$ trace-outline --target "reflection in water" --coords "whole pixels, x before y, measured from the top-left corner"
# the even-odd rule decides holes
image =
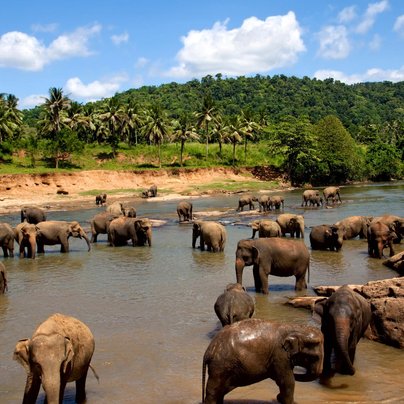
[[[212,337],[221,328],[212,306],[228,283],[235,281],[234,263],[236,244],[241,239],[251,237],[251,229],[244,224],[260,216],[258,212],[247,212],[240,216],[236,211],[238,195],[193,199],[195,212],[223,211],[228,237],[225,253],[207,253],[191,247],[192,226],[177,224],[176,203],[139,201],[134,202],[139,216],[169,220],[166,225],[153,229],[153,247],[109,247],[103,234],[89,253],[83,240],[70,239],[71,253],[60,255],[58,246],[46,248],[46,253],[33,260],[14,258],[4,259],[9,279],[9,292],[0,298],[0,403],[21,403],[26,372],[11,356],[18,339],[31,336],[36,326],[52,313],[60,312],[78,317],[90,326],[95,336],[96,346],[93,364],[100,377],[100,385],[90,373],[87,382],[88,403],[199,403],[201,395],[201,372],[202,356]],[[353,377],[336,374],[330,389],[316,382],[296,384],[295,398],[299,403],[382,402],[401,402],[404,391],[401,374],[404,370],[404,351],[363,339],[358,346],[355,362],[357,372]],[[304,242],[309,246],[309,227],[324,223],[333,223],[348,216],[362,214],[377,216],[389,212],[403,216],[403,185],[383,185],[342,187],[341,195],[343,203],[330,209],[301,209],[301,190],[283,192],[286,212],[304,214],[306,227]],[[311,286],[364,282],[398,275],[394,271],[382,266],[382,260],[368,258],[366,241],[357,239],[345,242],[341,252],[311,251],[310,287],[299,294],[314,295]],[[256,303],[255,317],[281,321],[318,324],[308,311],[284,305],[288,298],[297,294],[294,289],[295,278],[269,277],[270,290],[268,296],[255,293],[251,267],[246,267],[243,276],[244,284]],[[279,389],[273,381],[265,381],[254,385],[236,389],[226,397],[226,403],[273,403]],[[48,212],[49,220],[77,220],[88,230],[88,220],[102,208],[65,212]],[[69,383],[64,401],[73,404],[75,387]],[[14,226],[19,220],[19,214],[1,218]],[[275,218],[280,212],[272,212],[265,217]],[[206,219],[217,220],[221,218],[206,215]],[[401,243],[396,252],[404,249]]]

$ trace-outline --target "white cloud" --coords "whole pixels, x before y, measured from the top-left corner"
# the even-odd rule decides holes
[[[124,34],[116,35],[112,35],[111,38],[112,42],[116,45],[121,45],[119,44],[124,43],[128,42],[129,38],[129,34],[127,33],[122,33]]]
[[[84,27],[76,29],[73,33],[59,36],[47,47],[35,37],[21,32],[14,31],[3,34],[0,38],[0,67],[6,67],[34,71],[42,70],[44,66],[52,61],[77,56],[87,56],[91,54],[88,48],[88,42],[91,37],[101,31],[101,25],[94,25],[88,28]]]
[[[36,24],[32,25],[32,30],[35,32],[43,32],[47,33],[56,31],[57,27],[58,29],[58,24],[56,23],[52,23],[48,24]]]
[[[356,18],[356,8],[355,6],[351,6],[343,9],[338,15],[338,21],[341,23],[346,23],[351,21]]]
[[[351,51],[351,47],[350,43],[348,39],[348,33],[346,27],[342,25],[336,26],[327,26],[322,29],[317,35],[320,41],[320,48],[318,52],[319,56],[328,59],[342,59],[347,57]]]
[[[367,9],[360,24],[356,28],[356,32],[360,34],[365,34],[370,30],[374,23],[377,15],[387,10],[389,5],[388,0],[383,0],[377,3],[373,3],[369,4]]]
[[[372,39],[370,43],[369,44],[370,49],[374,51],[379,50],[381,46],[381,44],[382,40],[380,36],[381,35],[375,34]]]
[[[45,94],[41,95],[34,95],[36,94],[25,97],[21,101],[20,99],[17,106],[21,109],[27,109],[32,108],[38,105],[43,104],[45,100],[49,95]]]
[[[393,28],[395,32],[397,32],[399,35],[404,36],[404,14],[402,15],[400,15],[396,20]]]
[[[261,20],[255,17],[251,17],[243,21],[241,27],[229,30],[227,26],[228,21],[216,22],[211,29],[205,29],[200,31],[192,30],[186,36],[182,37],[183,47],[177,54],[178,65],[166,72],[166,76],[183,77],[196,77],[219,72],[231,76],[253,73],[267,72],[273,69],[290,65],[296,62],[299,53],[306,50],[301,35],[301,29],[292,11],[283,16],[274,16]]]
[[[361,74],[348,75],[340,71],[330,70],[319,70],[314,73],[314,77],[318,79],[323,80],[327,78],[332,78],[338,80],[347,84],[351,84],[363,82],[374,82],[385,81],[398,82],[404,80],[404,65],[401,68],[393,70],[386,70],[378,68],[372,68]]]
[[[139,57],[136,62],[135,65],[136,68],[142,68],[146,66],[149,62],[149,60],[147,58],[143,57]]]

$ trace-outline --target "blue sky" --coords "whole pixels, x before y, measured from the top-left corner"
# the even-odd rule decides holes
[[[108,97],[116,93],[146,85],[158,85],[174,81],[180,83],[205,76],[220,73],[225,77],[284,74],[288,76],[325,78],[332,77],[347,83],[388,80],[395,82],[404,80],[404,0],[349,1],[305,0],[147,0],[89,0],[49,1],[15,0],[2,7],[0,18],[0,92],[18,96],[20,108],[29,108],[41,103],[51,87],[61,88],[72,99],[83,103]]]

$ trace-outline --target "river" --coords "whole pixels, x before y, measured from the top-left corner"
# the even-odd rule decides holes
[[[234,260],[237,240],[251,237],[251,229],[245,225],[260,214],[240,213],[235,211],[239,196],[235,195],[193,198],[194,213],[197,217],[223,221],[226,225],[228,239],[224,253],[215,254],[191,248],[191,224],[179,224],[176,212],[177,201],[133,200],[139,216],[168,221],[163,226],[153,228],[153,247],[109,247],[104,234],[88,253],[84,240],[70,239],[70,253],[61,255],[59,247],[46,246],[44,255],[38,255],[36,260],[0,257],[8,269],[9,290],[0,300],[0,403],[21,403],[26,377],[23,367],[11,358],[17,340],[31,336],[35,328],[52,313],[59,312],[77,317],[89,326],[95,336],[96,347],[92,363],[100,377],[100,382],[89,372],[87,380],[87,403],[142,403],[192,404],[201,402],[201,380],[202,358],[212,336],[221,328],[212,306],[228,282],[235,282]],[[299,403],[403,403],[404,351],[363,339],[358,344],[355,366],[358,372],[353,376],[335,375],[330,388],[316,382],[296,383],[295,400]],[[332,208],[300,208],[302,190],[280,192],[285,198],[284,212],[301,213],[305,218],[305,242],[309,246],[310,226],[326,223],[330,224],[351,215],[380,215],[388,213],[404,216],[404,182],[386,184],[349,186],[340,188],[343,203]],[[366,239],[345,241],[341,252],[312,251],[309,289],[301,294],[315,295],[311,287],[317,285],[341,285],[345,283],[360,283],[397,276],[396,272],[382,265],[382,260],[368,258]],[[254,293],[251,267],[245,267],[243,282],[256,302],[255,318],[319,325],[309,311],[284,305],[288,296],[296,296],[293,278],[269,277],[269,296]],[[279,389],[271,379],[257,384],[236,389],[226,396],[225,403],[274,403]],[[104,208],[95,207],[87,210],[48,212],[48,220],[78,220],[89,232],[89,219]],[[71,382],[66,389],[64,403],[74,403],[75,386]],[[0,220],[15,226],[19,220],[19,214],[0,216]],[[272,212],[265,216],[274,219],[279,212]],[[396,253],[404,249],[403,244],[396,246]]]

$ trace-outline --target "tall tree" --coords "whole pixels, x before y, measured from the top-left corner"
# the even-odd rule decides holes
[[[248,139],[253,139],[254,137],[254,133],[259,130],[260,127],[257,122],[254,121],[252,110],[249,108],[245,110],[241,110],[240,119],[242,127],[242,131],[244,139],[244,160],[246,163],[247,157],[247,143]]]
[[[141,129],[144,124],[144,115],[143,111],[140,106],[140,104],[132,101],[126,106],[126,121],[124,126],[124,130],[127,134],[128,139],[127,139],[130,146],[133,144],[138,145],[138,135],[141,131]]]
[[[180,141],[180,162],[181,168],[183,165],[183,154],[186,141],[193,140],[198,140],[199,136],[194,127],[191,119],[189,115],[185,113],[183,113],[178,120],[173,122],[173,141]]]
[[[232,163],[234,167],[235,165],[236,151],[236,145],[242,141],[244,135],[243,128],[243,123],[239,115],[236,116],[231,118],[229,128],[225,139],[231,143],[232,143]]]

